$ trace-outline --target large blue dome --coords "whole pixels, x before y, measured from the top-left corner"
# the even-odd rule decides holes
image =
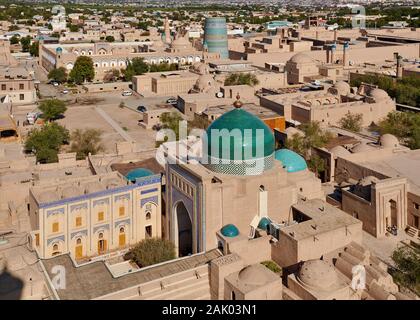
[[[298,172],[307,169],[307,164],[304,158],[295,152],[288,149],[280,149],[275,152],[275,159],[281,162],[286,171],[290,173]]]
[[[261,119],[241,108],[241,103],[239,100],[235,102],[235,109],[225,113],[213,122],[206,131],[206,139],[203,139],[203,162],[210,170],[221,173],[237,175],[253,175],[260,174],[264,171],[271,168],[273,163],[275,147],[275,142],[273,132]],[[251,169],[254,165],[254,170]]]

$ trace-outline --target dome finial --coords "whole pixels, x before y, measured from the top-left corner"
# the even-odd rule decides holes
[[[236,100],[233,105],[234,105],[235,108],[241,108],[243,104],[242,103],[240,100],[240,96],[238,91],[236,98]]]

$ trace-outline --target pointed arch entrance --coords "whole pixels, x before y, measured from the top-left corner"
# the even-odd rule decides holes
[[[175,224],[175,242],[178,248],[178,253],[179,257],[185,256],[189,255],[193,253],[192,223],[187,209],[182,201],[179,201],[175,206],[174,210]]]

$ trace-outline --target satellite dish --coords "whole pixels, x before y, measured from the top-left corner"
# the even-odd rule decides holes
[[[216,93],[216,97],[219,98],[223,98],[223,96],[224,96],[222,92],[220,92],[220,91]]]

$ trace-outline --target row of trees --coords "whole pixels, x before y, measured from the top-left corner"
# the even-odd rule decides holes
[[[91,81],[94,79],[95,73],[93,62],[91,58],[87,56],[79,56],[76,61],[72,69],[68,75],[66,68],[62,67],[57,68],[50,71],[48,75],[48,79],[63,83],[68,81],[69,82],[77,84],[81,84],[87,81]]]
[[[51,70],[48,75],[49,79],[63,83],[68,81],[69,82],[77,84],[81,84],[87,81],[92,81],[95,76],[95,71],[92,59],[87,56],[79,56],[69,74],[65,68],[61,67]],[[113,69],[107,72],[104,77],[104,81],[115,81],[121,77],[121,73],[126,81],[131,81],[132,77],[136,75],[141,75],[150,72],[158,72],[173,71],[178,69],[178,65],[173,63],[147,64],[143,58],[137,57],[128,62],[127,68],[121,70]]]
[[[131,81],[132,77],[136,75],[140,75],[144,74],[148,72],[157,72],[174,71],[178,69],[178,65],[174,63],[170,64],[165,62],[158,64],[149,64],[145,62],[143,58],[137,57],[129,61],[127,67],[122,71],[125,81]]]
[[[380,134],[389,133],[395,135],[399,139],[401,143],[407,146],[412,149],[420,149],[420,113],[394,111],[388,114],[386,118],[379,122],[379,123],[376,129],[374,126],[373,130],[378,130]]]
[[[254,86],[259,84],[259,81],[255,75],[250,73],[232,73],[225,79],[224,84],[225,86],[240,85],[247,85]]]
[[[10,43],[13,45],[21,43],[22,51],[24,52],[28,52],[33,56],[38,56],[38,50],[39,42],[37,41],[32,41],[32,39],[30,36],[22,37],[17,36],[19,35],[15,35],[10,38]]]
[[[413,106],[420,106],[420,79],[416,77],[405,77],[401,79],[394,79],[390,77],[386,76],[378,75],[360,75],[355,79],[351,80],[351,86],[355,86],[359,87],[362,82],[371,84],[376,85],[381,89],[385,90],[391,97],[396,99],[397,102],[403,104]]]

